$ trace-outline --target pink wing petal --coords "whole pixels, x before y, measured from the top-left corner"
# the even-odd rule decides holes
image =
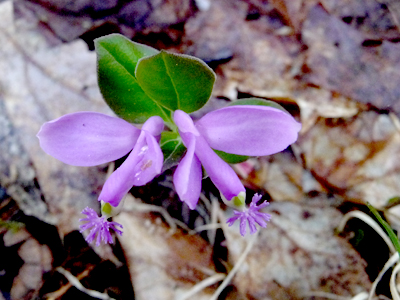
[[[195,135],[195,136],[199,136],[200,135],[193,122],[193,121],[190,116],[186,113],[180,110],[176,110],[173,117],[175,123],[178,127],[180,132],[185,133],[191,133]]]
[[[210,178],[219,191],[224,195],[227,200],[231,200],[233,197],[238,196],[240,192],[245,192],[245,189],[243,185],[237,175],[230,166],[217,155],[209,146],[202,136],[196,137],[196,148],[195,153],[198,158],[205,169]]]
[[[125,195],[134,186],[138,186],[146,184],[162,171],[163,155],[159,145],[153,136],[145,131],[142,132],[134,148],[122,165],[112,173],[105,183],[98,199],[109,203],[113,206],[118,206],[120,202]]]
[[[227,107],[210,112],[200,119],[196,124],[196,128],[209,144],[211,148],[233,154],[253,156],[259,156],[268,155],[282,151],[297,140],[298,134],[301,128],[301,124],[296,121],[292,116],[278,109],[266,106],[252,105],[238,105]]]
[[[174,185],[180,199],[188,205],[191,210],[195,208],[199,198],[201,190],[202,172],[200,161],[194,153],[195,149],[195,137],[189,133],[186,140],[188,148],[187,152],[179,164],[175,172],[173,177]]]
[[[189,175],[189,167],[192,163],[191,157],[197,157],[206,170],[210,178],[215,185],[225,197],[228,200],[230,200],[241,192],[246,190],[236,174],[229,165],[220,158],[210,147],[205,140],[196,129],[190,116],[183,111],[177,110],[174,114],[174,120],[179,129],[180,135],[185,146],[189,149],[190,144],[190,151],[188,150],[189,157],[185,167],[186,175]],[[193,149],[192,149],[195,144],[194,154],[192,154]],[[185,181],[182,176],[179,181]]]
[[[158,116],[152,116],[154,117],[150,117],[144,124],[143,123],[142,130],[146,131],[155,137],[161,136],[160,135],[164,128],[164,122],[162,118]]]
[[[134,146],[140,134],[140,130],[124,120],[103,114],[92,112],[79,112],[77,113],[69,114],[44,124],[37,135],[39,139],[41,147],[46,153],[67,164],[79,166],[92,166],[97,165],[115,160],[127,154]]]

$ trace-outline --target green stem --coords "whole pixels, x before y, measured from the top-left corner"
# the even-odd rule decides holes
[[[397,236],[392,229],[388,223],[384,220],[382,218],[376,209],[369,203],[367,203],[367,205],[368,207],[377,219],[379,222],[384,228],[388,234],[390,239],[392,242],[395,248],[399,254],[400,256],[400,242]]]

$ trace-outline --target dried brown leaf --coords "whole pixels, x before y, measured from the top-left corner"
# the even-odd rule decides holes
[[[398,21],[400,16],[400,6],[398,1],[394,0],[365,0],[361,2],[356,0],[321,0],[322,3],[329,13],[329,14],[338,18],[355,29],[359,30],[368,40],[372,40],[372,42],[378,42],[385,39],[387,40],[399,38],[400,36],[399,25]]]
[[[68,166],[47,155],[41,150],[36,135],[43,123],[67,113],[90,110],[111,113],[102,100],[97,86],[95,53],[91,53],[82,41],[50,48],[43,37],[39,34],[35,26],[23,19],[14,22],[12,15],[12,1],[7,1],[0,4],[0,42],[2,46],[0,50],[0,69],[2,73],[0,77],[0,95],[5,102],[1,114],[8,117],[11,128],[7,139],[19,141],[19,154],[13,154],[12,149],[6,149],[6,153],[0,154],[7,162],[8,173],[15,169],[14,181],[4,186],[18,186],[24,183],[24,178],[28,176],[34,186],[39,185],[49,211],[62,235],[78,228],[81,209],[89,205],[93,206],[97,204],[96,195],[104,180],[104,175],[96,168],[83,168]],[[44,210],[40,209],[41,195],[33,197],[25,197],[26,205],[21,205],[22,210],[28,206],[32,210],[24,209],[27,213],[49,222]],[[18,200],[20,197],[10,189],[6,191]],[[5,185],[4,177],[0,184]]]
[[[326,199],[320,199],[319,203],[303,205],[287,202],[272,203],[267,210],[273,215],[267,229],[261,230],[259,235],[258,240],[234,279],[234,284],[242,295],[252,299],[300,299],[315,291],[322,291],[348,297],[354,296],[362,290],[368,289],[370,282],[364,269],[365,263],[349,244],[340,238],[332,235],[342,215],[336,209],[328,207]],[[227,244],[232,263],[236,262],[246,245],[248,238],[244,239],[239,235],[237,226],[233,226],[233,229],[227,232]]]
[[[361,113],[352,119],[320,119],[313,128],[299,139],[298,144],[301,152],[304,157],[306,166],[312,172],[322,185],[331,190],[354,201],[364,202],[368,201],[378,208],[383,207],[391,197],[398,196],[400,192],[399,162],[398,157],[400,153],[400,134],[389,115],[379,114],[371,111]]]
[[[391,108],[398,113],[400,112],[400,87],[398,83],[400,79],[400,44],[385,41],[378,47],[363,47],[364,35],[334,16],[329,15],[322,7],[316,6],[310,12],[302,31],[305,43],[308,47],[306,65],[311,71],[305,75],[304,79],[311,83],[346,96],[363,103],[369,103],[381,109]]]
[[[338,93],[331,92],[331,90],[303,84],[299,80],[304,71],[302,67],[306,58],[302,49],[303,45],[293,36],[281,36],[275,31],[266,31],[264,24],[266,20],[261,18],[256,21],[246,22],[239,9],[219,7],[221,1],[216,1],[211,12],[203,12],[204,16],[199,15],[187,23],[187,38],[191,43],[189,49],[195,49],[193,53],[202,57],[225,58],[215,53],[228,53],[225,57],[233,56],[231,60],[218,68],[219,76],[213,91],[214,96],[222,96],[232,99],[237,99],[240,92],[260,97],[275,99],[284,103],[291,103],[295,102],[301,107],[301,120],[303,124],[303,132],[307,131],[314,123],[319,116],[332,117],[347,117],[355,115],[359,109],[356,103]],[[309,1],[303,5],[296,4],[307,12],[313,1]],[[286,5],[295,11],[294,4],[287,1]],[[206,18],[210,14],[216,17]],[[224,22],[218,22],[221,18]],[[242,43],[236,43],[238,39]],[[199,22],[203,19],[208,21]]]
[[[132,282],[135,288],[135,299],[163,299],[167,300],[178,299],[178,297],[186,292],[195,284],[206,278],[214,273],[214,267],[212,259],[212,247],[197,235],[189,236],[178,229],[172,236],[168,229],[161,222],[155,223],[150,219],[148,214],[141,214],[133,212],[123,212],[113,219],[118,222],[124,225],[124,233],[120,240],[121,244],[124,249],[130,271]],[[210,299],[211,292],[206,290],[198,293],[194,299]]]

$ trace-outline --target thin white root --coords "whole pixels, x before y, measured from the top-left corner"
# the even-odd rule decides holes
[[[213,230],[215,231],[217,229],[222,228],[221,224],[217,223],[211,223],[213,224],[208,224],[199,226],[194,229],[195,230],[191,230],[188,232],[191,236],[192,235],[205,230]],[[211,245],[211,242],[210,243]]]
[[[342,232],[347,222],[352,218],[357,218],[363,221],[374,229],[382,238],[388,246],[390,250],[391,254],[396,252],[395,248],[393,244],[388,236],[376,221],[366,214],[360,211],[351,211],[344,216],[340,223],[338,227],[338,232]]]
[[[171,217],[167,210],[162,207],[154,205],[139,202],[136,198],[129,194],[126,196],[126,200],[130,200],[131,201],[126,201],[124,205],[124,210],[128,211],[149,212],[157,212],[161,214],[170,227],[170,234],[172,234],[176,232],[177,228],[177,224],[184,229],[188,231],[190,231],[190,229],[183,223]]]
[[[211,211],[211,205],[212,205],[210,200],[202,193],[200,194],[200,198],[205,205],[208,211]]]
[[[304,297],[320,297],[328,299],[337,300],[365,300],[368,298],[368,294],[366,292],[362,292],[351,298],[337,295],[330,293],[319,291],[312,291],[301,295]]]
[[[220,204],[217,198],[213,196],[211,196],[211,218],[210,223],[213,224],[218,222],[218,214],[220,210]],[[215,242],[217,228],[215,228],[215,230],[209,232],[208,237],[211,245],[214,246]]]
[[[233,268],[228,274],[224,280],[218,288],[214,293],[210,299],[211,300],[217,300],[220,294],[226,287],[230,282],[239,269],[240,267],[244,262],[248,254],[254,245],[258,237],[259,231],[257,231],[257,233],[253,236],[251,238],[248,244],[242,254]]]
[[[364,292],[362,292],[358,294],[352,298],[350,299],[353,300],[364,300],[368,298],[368,293]]]
[[[105,293],[101,293],[97,291],[87,289],[81,284],[79,280],[68,271],[63,268],[59,267],[55,269],[60,273],[64,275],[67,279],[74,287],[92,297],[105,300],[114,300],[116,299],[110,297],[109,295]]]
[[[185,300],[190,298],[207,287],[216,283],[224,279],[226,276],[225,274],[217,273],[207,278],[193,286],[189,291],[177,299],[180,300]]]
[[[372,300],[373,296],[375,293],[376,288],[378,284],[387,270],[391,268],[394,264],[399,261],[399,253],[397,252],[393,254],[385,264],[383,268],[380,272],[377,277],[374,281],[371,288],[369,295],[368,300]]]
[[[400,264],[397,264],[392,273],[390,280],[390,289],[393,299],[394,300],[400,300],[400,296],[396,286],[396,282],[395,281],[397,273],[400,271]]]

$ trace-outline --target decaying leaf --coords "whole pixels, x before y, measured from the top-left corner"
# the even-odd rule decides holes
[[[39,5],[49,1],[42,0],[34,2],[18,1],[16,9],[22,18],[13,21],[11,0],[0,3],[0,126],[0,192],[4,188],[25,213],[56,225],[60,235],[73,245],[63,266],[87,287],[96,287],[96,279],[105,277],[110,269],[127,281],[132,280],[136,299],[179,299],[198,283],[216,272],[213,260],[233,267],[248,241],[239,236],[237,224],[225,231],[229,261],[198,235],[190,236],[179,230],[172,235],[153,215],[134,212],[127,208],[113,220],[124,225],[124,233],[115,247],[96,248],[103,258],[107,256],[114,264],[95,255],[78,232],[69,233],[78,228],[79,213],[84,207],[97,205],[97,196],[105,179],[105,166],[85,168],[67,166],[44,154],[35,136],[43,123],[67,113],[86,110],[112,114],[101,99],[96,82],[95,56],[81,40],[65,44],[43,36],[43,32],[52,32],[66,41],[83,34],[96,34],[86,31],[109,22],[111,27],[154,45],[174,44],[172,49],[196,55],[214,65],[218,78],[213,95],[233,100],[249,95],[278,100],[293,107],[298,105],[303,128],[298,142],[287,151],[270,157],[254,158],[235,167],[248,188],[269,194],[274,201],[267,209],[273,216],[268,228],[261,231],[257,241],[232,283],[236,299],[299,299],[320,290],[349,298],[370,287],[364,262],[345,240],[336,236],[333,231],[342,215],[322,195],[326,191],[344,201],[369,202],[381,209],[391,197],[400,195],[399,161],[400,136],[389,110],[400,113],[400,45],[398,41],[398,4],[391,0],[379,1],[338,0],[211,1],[208,8],[195,12],[190,1],[168,1],[150,0],[141,6],[138,1],[59,1],[52,12]],[[8,232],[3,239],[25,263],[14,276],[13,295],[17,300],[33,290],[35,294],[42,283],[42,274],[52,268],[50,251],[27,233],[11,238]],[[47,287],[41,289],[44,295],[67,297],[77,289],[54,269]],[[127,259],[130,275],[118,272],[118,266],[124,263],[114,257],[113,248],[119,252],[119,244]],[[210,299],[215,286],[198,292],[192,299]],[[203,111],[227,104],[213,100]],[[100,293],[119,285],[107,284],[99,287]],[[211,219],[206,208],[201,208],[206,220]],[[90,255],[96,258],[88,263],[82,256]],[[169,188],[161,191],[162,196],[170,194]],[[164,201],[172,206],[171,194]],[[104,17],[92,15],[101,10]]]
[[[361,33],[336,17],[328,14],[322,7],[316,6],[310,12],[302,31],[305,43],[308,47],[306,65],[311,71],[305,75],[304,79],[311,83],[341,94],[363,103],[369,103],[381,109],[392,109],[398,113],[400,112],[400,86],[396,83],[400,82],[400,44],[385,41],[375,47],[366,47],[363,43],[366,37]]]
[[[280,28],[272,30],[273,26],[272,21],[267,18],[262,18],[252,21],[245,21],[241,11],[237,8],[235,25],[223,24],[212,22],[195,23],[195,19],[187,24],[188,28],[192,34],[188,35],[191,45],[189,49],[199,49],[197,54],[208,58],[199,52],[204,51],[210,55],[218,50],[222,53],[224,48],[228,47],[225,52],[230,54],[219,58],[232,58],[230,61],[220,66],[218,70],[221,74],[216,83],[213,94],[217,96],[223,96],[234,100],[242,93],[277,100],[283,103],[296,103],[300,108],[300,114],[304,133],[308,130],[320,116],[329,117],[349,117],[355,115],[361,106],[339,92],[322,87],[318,87],[307,84],[299,80],[303,75],[302,66],[306,57],[303,49],[294,36],[282,36],[279,32]],[[229,16],[230,9],[220,8],[218,2],[214,2],[215,8],[212,13],[225,20],[231,20]],[[291,10],[301,9],[305,20],[311,4],[307,2],[304,7],[287,1]],[[229,35],[223,35],[224,43],[220,44],[217,37],[219,32],[230,26],[238,29]],[[238,44],[230,41],[235,40],[248,41]],[[300,20],[294,22],[301,24]],[[205,49],[206,46],[213,49]]]
[[[36,172],[32,165],[32,163],[22,144],[15,128],[12,124],[5,110],[4,102],[0,102],[0,110],[3,114],[0,114],[0,142],[0,184],[4,187],[6,192],[16,201],[25,214],[35,216],[50,223],[56,222],[49,212],[47,204],[41,199],[41,190],[37,187],[36,176]]]
[[[389,115],[381,114],[371,111],[361,113],[351,119],[320,119],[312,129],[300,138],[299,145],[307,167],[322,185],[338,194],[346,197],[350,200],[363,203],[367,201],[379,209],[387,204],[388,199],[400,194],[399,162],[398,157],[400,153],[400,134]]]
[[[0,291],[10,295],[11,299],[24,299],[37,297],[40,289],[43,283],[43,275],[52,269],[53,257],[48,246],[40,244],[23,226],[18,228],[14,225],[7,230],[4,226],[0,226],[0,250],[3,256],[3,260],[1,264],[2,272],[2,281],[0,285]],[[0,214],[3,219],[7,213],[4,205]],[[6,220],[4,224],[10,224],[15,221]]]
[[[189,236],[178,229],[172,236],[166,227],[160,222],[153,222],[149,215],[125,211],[113,219],[124,225],[124,233],[120,240],[122,246],[125,250],[131,276],[132,282],[135,288],[135,299],[141,300],[150,299],[177,299],[190,289],[197,283],[211,275],[215,274],[212,258],[212,247],[197,235]],[[209,299],[211,295],[212,290],[206,290],[196,294],[196,299]]]
[[[335,209],[327,206],[327,199],[314,200],[313,204],[303,205],[288,202],[272,203],[266,210],[273,215],[267,229],[260,232],[255,244],[234,279],[234,283],[243,297],[254,299],[301,299],[307,296],[312,296],[314,292],[321,291],[347,297],[351,297],[368,288],[370,284],[368,277],[364,270],[365,263],[354,249],[346,242],[340,238],[332,235],[342,215]],[[234,228],[227,231],[227,244],[233,265],[237,262],[251,236],[245,239],[239,235],[237,226],[232,226]]]
[[[273,155],[269,157],[264,157],[257,159],[255,164],[251,167],[251,171],[246,181],[250,187],[258,189],[265,189],[274,201],[287,201],[300,202],[304,200],[304,195],[310,192],[323,192],[324,188],[315,180],[311,174],[303,169],[303,167],[290,152],[286,152]]]
[[[371,45],[378,44],[383,40],[395,39],[400,37],[400,33],[398,29],[399,23],[400,10],[399,2],[394,0],[382,0],[378,1],[372,0],[365,0],[361,2],[356,0],[322,0],[321,2],[330,14],[339,18],[345,23],[358,30],[367,37],[367,44],[370,43]]]
[[[89,205],[95,206],[97,201],[94,191],[98,191],[105,179],[103,174],[96,168],[82,168],[68,166],[45,154],[40,148],[36,134],[43,123],[67,113],[86,110],[111,113],[109,109],[102,101],[97,87],[96,80],[95,54],[89,52],[85,44],[79,41],[66,45],[62,45],[50,48],[43,37],[39,34],[35,26],[22,19],[14,23],[12,17],[12,2],[9,1],[1,4],[0,33],[1,53],[0,68],[5,73],[0,79],[0,94],[4,102],[2,109],[12,125],[12,130],[8,139],[19,140],[20,161],[25,161],[21,168],[15,159],[10,161],[6,158],[9,170],[6,174],[14,170],[18,171],[14,183],[31,185],[33,190],[35,185],[39,185],[51,216],[56,218],[61,235],[78,228],[81,209]],[[26,212],[49,221],[48,217],[40,210],[40,193],[36,193],[36,197],[25,197],[26,204],[21,206]],[[0,184],[12,188],[13,182],[8,183],[3,180]],[[23,182],[23,178],[29,176],[31,183]],[[37,209],[37,213],[28,210],[29,207]],[[16,194],[8,190],[9,195]],[[5,153],[14,153],[9,150]]]

